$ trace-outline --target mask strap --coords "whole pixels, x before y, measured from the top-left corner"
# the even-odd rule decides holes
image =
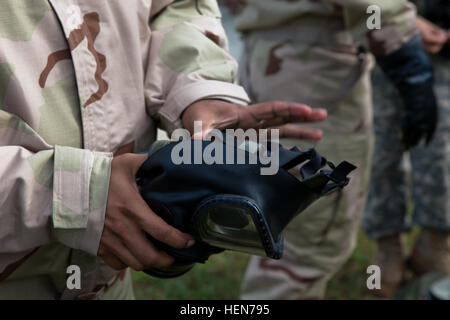
[[[348,174],[355,170],[356,166],[353,165],[346,161],[341,163],[330,172],[324,172],[325,176],[333,182],[328,184],[327,184],[323,190],[322,189],[322,194],[326,194],[332,191],[337,188],[341,188],[347,185],[349,181]]]
[[[316,175],[318,171],[328,164],[331,170],[322,170],[321,175],[323,180],[322,186],[325,185],[319,194],[324,195],[338,188],[342,188],[348,184],[349,180],[347,177],[349,173],[356,169],[355,166],[346,161],[342,162],[336,168],[332,163],[327,161],[324,157],[320,156],[314,149],[311,149],[306,152],[302,152],[299,148],[295,147],[289,150],[280,148],[280,167],[286,170],[288,170],[306,161],[308,161],[300,168],[300,174],[304,180]]]
[[[299,148],[295,147],[294,147],[289,150],[284,149],[280,146],[280,153],[279,166],[285,170],[288,170],[307,160],[311,158],[311,154],[310,151],[306,152],[302,152]]]
[[[325,166],[327,162],[325,158],[321,157],[314,149],[311,149],[306,152],[302,152],[301,150],[296,147],[289,150],[281,150],[280,155],[280,167],[284,169],[284,170],[288,170],[308,160],[310,160],[304,165],[303,165],[300,171],[303,180],[312,176],[319,170]]]
[[[309,151],[311,154],[311,159],[300,169],[300,173],[303,179],[307,179],[315,174],[322,168],[327,164],[327,160],[319,155],[313,148]]]

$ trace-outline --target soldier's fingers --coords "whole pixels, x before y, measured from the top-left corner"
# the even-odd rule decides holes
[[[137,271],[142,271],[144,268],[144,264],[139,261],[121,241],[119,241],[110,249],[113,254],[114,254],[125,264],[133,269]]]
[[[314,110],[307,106],[302,104],[287,102],[268,102],[251,106],[247,108],[239,108],[239,116],[238,127],[247,128],[261,127],[262,123],[264,127],[279,125],[287,123],[321,121],[326,119],[327,115],[326,111],[323,109],[314,109]]]
[[[279,118],[275,118],[267,120],[262,120],[259,127],[262,128],[266,128],[280,126],[291,123],[299,122],[298,120],[293,122],[293,118],[289,117],[277,117]],[[311,113],[307,118],[303,118],[303,119],[304,120],[300,122],[306,123],[317,122],[325,120],[327,117],[327,113],[325,110],[321,109],[313,109]]]
[[[127,268],[127,265],[125,264],[117,258],[114,255],[107,251],[101,258],[103,259],[106,264],[116,270],[120,270],[119,271],[124,269]]]
[[[130,231],[130,227],[124,227],[123,229],[119,229],[102,238],[102,245],[107,248],[105,249],[111,253],[119,260],[124,264],[136,270],[142,270],[144,266],[130,251],[124,244],[122,241],[126,235]]]
[[[315,109],[312,109],[311,115],[309,116],[307,120],[310,122],[314,122],[323,121],[327,119],[328,115],[327,111],[324,109],[319,108]]]
[[[274,128],[279,130],[279,134],[280,138],[287,138],[317,141],[323,138],[323,133],[320,129],[306,128],[301,126],[295,125],[285,125],[278,128]],[[269,130],[270,134],[271,130]]]
[[[165,267],[169,266],[173,263],[174,259],[166,253],[157,249],[147,238],[144,233],[139,230],[136,230],[133,235],[129,235],[129,236],[125,238],[125,242],[126,246],[130,249],[134,256],[142,263],[145,268],[152,266],[159,267]]]
[[[194,239],[191,235],[184,233],[168,224],[148,207],[147,203],[143,200],[139,193],[136,193],[134,198],[133,204],[132,210],[138,214],[138,225],[146,232],[156,239],[172,247],[181,249],[182,248],[187,248],[191,246],[195,243]]]
[[[286,118],[305,119],[311,114],[312,110],[311,108],[305,105],[279,101],[275,101],[273,102],[267,102],[254,105],[244,108],[239,108],[239,118],[241,126],[249,127],[253,127],[257,125],[260,121],[265,120],[269,120],[277,118]]]
[[[432,54],[436,54],[440,52],[443,46],[443,44],[439,44],[427,43],[425,46],[427,51]]]
[[[165,252],[157,249],[155,248],[152,254],[154,258],[150,265],[153,267],[157,267],[162,268],[171,266],[174,262],[174,258],[169,255]]]
[[[437,28],[433,30],[432,35],[432,40],[434,43],[438,43],[443,44],[446,42],[447,38],[447,33],[443,30],[439,28]]]

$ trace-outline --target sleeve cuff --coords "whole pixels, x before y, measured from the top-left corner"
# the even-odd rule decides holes
[[[175,129],[182,127],[181,119],[181,115],[186,108],[195,102],[204,99],[213,99],[213,98],[225,100],[233,103],[245,105],[250,104],[250,100],[244,89],[240,86],[230,83],[212,80],[207,80],[194,83],[186,86],[170,94],[164,106],[161,108],[160,113],[163,127],[170,133]]]
[[[53,186],[53,213],[52,217],[54,232],[57,240],[71,248],[78,249],[96,256],[104,224],[105,214],[109,185],[112,154],[94,152],[87,150],[56,146],[55,151]]]

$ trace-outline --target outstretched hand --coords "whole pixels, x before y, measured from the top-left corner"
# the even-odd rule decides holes
[[[204,138],[212,129],[234,129],[238,128],[245,129],[280,129],[280,138],[294,138],[308,140],[321,140],[323,131],[294,125],[293,123],[317,122],[326,120],[327,116],[327,112],[323,109],[313,109],[302,104],[287,102],[268,102],[247,106],[243,106],[226,102],[221,100],[201,100],[194,103],[186,109],[182,116],[182,120],[184,127],[194,134],[194,121],[202,120],[202,130],[201,137],[195,135],[194,138]]]

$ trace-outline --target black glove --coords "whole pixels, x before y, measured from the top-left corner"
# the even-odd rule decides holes
[[[436,130],[438,115],[438,109],[436,97],[433,88],[434,80],[433,66],[423,46],[421,37],[418,35],[411,40],[394,53],[384,56],[376,56],[378,64],[397,88],[404,102],[404,114],[401,125],[403,137],[402,138],[405,148],[409,149],[415,146],[424,138],[427,144],[431,141]]]

